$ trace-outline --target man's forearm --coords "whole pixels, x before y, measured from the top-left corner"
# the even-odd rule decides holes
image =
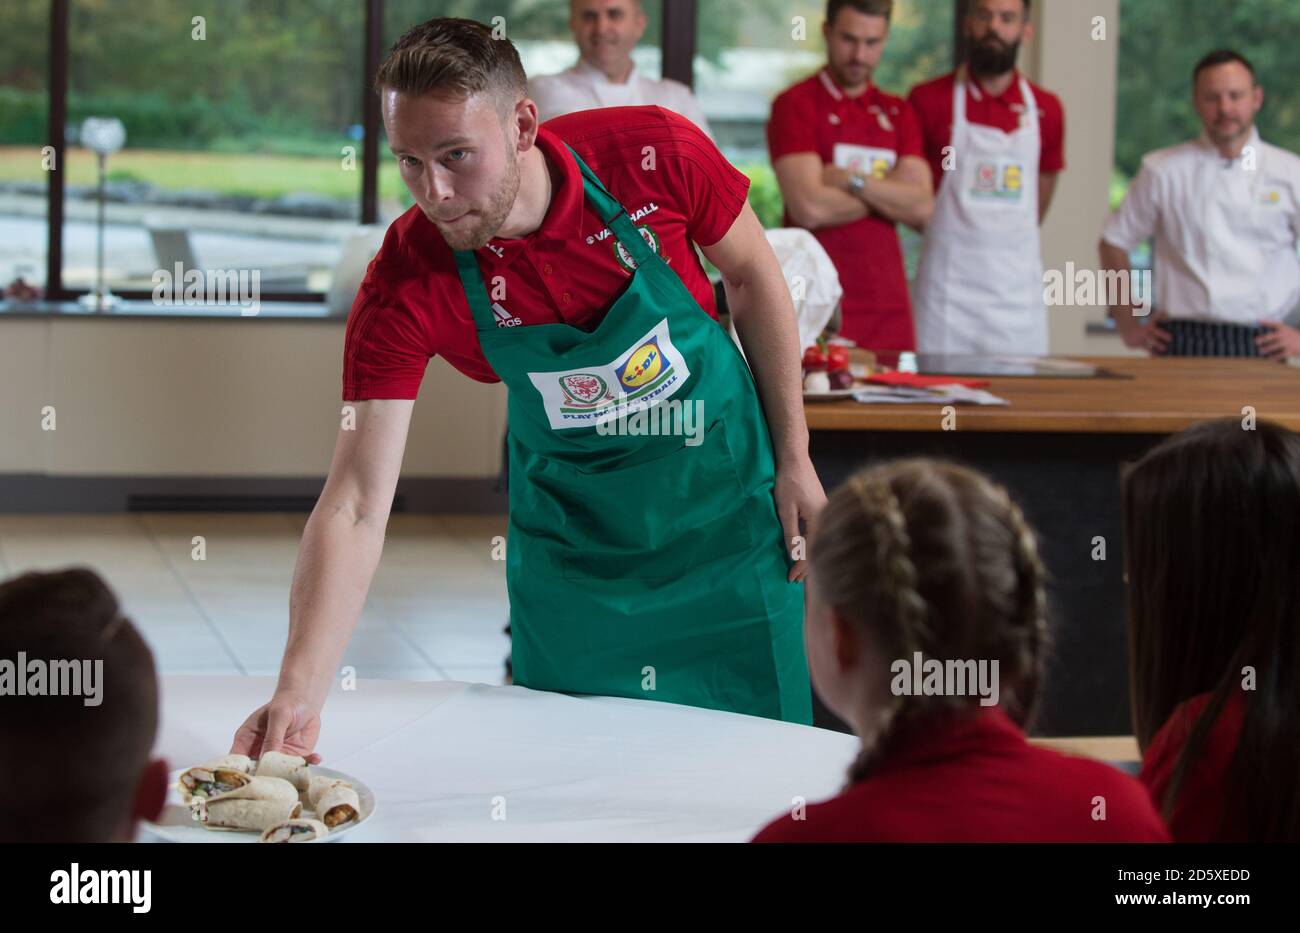
[[[312,513],[304,530],[290,594],[290,631],[280,671],[279,687],[304,690],[319,709],[329,691],[358,620],[382,550],[386,519],[373,523],[367,520],[356,521],[351,512],[328,505],[323,497]]]
[[[930,215],[933,196],[925,185],[888,178],[869,177],[858,196],[873,212],[894,222],[917,228],[923,227]]]
[[[808,453],[808,432],[802,398],[801,351],[792,300],[779,264],[771,251],[755,259],[754,266],[742,282],[727,282],[727,299],[737,333],[754,376],[766,416],[778,463],[806,457]]]
[[[869,215],[870,209],[865,203],[847,192],[819,183],[809,199],[809,203],[804,204],[798,212],[791,210],[791,217],[798,225],[810,230],[843,225],[857,221]]]
[[[1123,277],[1125,286],[1118,289],[1117,299],[1127,295],[1129,299],[1127,302],[1119,301],[1109,307],[1111,316],[1115,319],[1117,327],[1122,327],[1134,320],[1132,299],[1133,291],[1131,287],[1131,270],[1127,253],[1123,250],[1103,240],[1099,244],[1100,259],[1103,271],[1117,273]]]

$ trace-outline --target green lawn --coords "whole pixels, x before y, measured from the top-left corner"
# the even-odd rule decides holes
[[[109,158],[109,178],[147,181],[164,189],[196,188],[224,193],[268,198],[303,191],[346,199],[359,198],[361,179],[360,158],[352,170],[342,168],[342,158],[309,158],[256,154],[127,149]],[[0,147],[0,181],[42,180],[41,150],[37,147]],[[68,182],[74,185],[93,184],[96,180],[95,156],[84,150],[75,148],[67,153]],[[387,197],[405,193],[395,161],[387,161],[380,164],[380,191]]]

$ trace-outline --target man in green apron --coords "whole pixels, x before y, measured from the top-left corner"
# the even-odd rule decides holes
[[[562,117],[540,129],[514,46],[482,25],[455,19],[430,20],[408,32],[395,46],[376,79],[390,146],[417,205],[391,226],[348,322],[343,397],[357,406],[358,426],[331,468],[386,450],[387,466],[354,473],[383,478],[367,498],[389,504],[418,377],[400,383],[389,371],[420,370],[433,351],[484,382],[498,377],[508,387],[510,517],[507,574],[515,684],[541,690],[654,699],[810,724],[811,692],[802,637],[804,568],[800,527],[826,500],[806,450],[798,339],[791,295],[760,225],[743,198],[743,179],[689,121],[658,108],[617,108]],[[319,712],[353,619],[314,622],[312,611],[295,616],[275,698],[248,718],[234,748],[311,750]],[[675,214],[685,188],[697,199],[724,198],[716,186],[741,178],[734,214],[699,247],[721,272],[746,359],[696,296],[708,294],[688,232],[707,228],[702,207]],[[613,282],[580,327],[563,310],[595,282]],[[295,598],[306,607],[325,599],[319,589],[358,582],[319,581],[314,589],[295,576]],[[601,181],[614,171],[614,158],[630,159],[617,174],[636,206],[617,199]],[[515,293],[498,296],[503,261],[520,274]],[[304,532],[303,554],[339,539]],[[727,175],[697,176],[693,165],[725,166]],[[611,168],[594,172],[580,151]]]

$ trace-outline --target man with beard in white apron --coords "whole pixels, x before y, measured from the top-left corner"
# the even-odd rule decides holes
[[[968,63],[954,73],[915,88],[909,98],[921,124],[938,191],[913,289],[918,349],[922,353],[1044,355],[1049,351],[1039,233],[1063,161],[1064,115],[1057,97],[1029,83],[1014,67],[1020,44],[1032,37],[1029,0],[973,0],[963,25],[969,50]]]

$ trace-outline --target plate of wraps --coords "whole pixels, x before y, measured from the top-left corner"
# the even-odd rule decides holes
[[[328,842],[338,840],[370,818],[377,808],[373,792],[359,780],[338,770],[309,764],[302,757],[268,751],[258,760],[242,755],[225,755],[191,767],[172,772],[166,805],[157,823],[144,822],[146,831],[171,842]]]

